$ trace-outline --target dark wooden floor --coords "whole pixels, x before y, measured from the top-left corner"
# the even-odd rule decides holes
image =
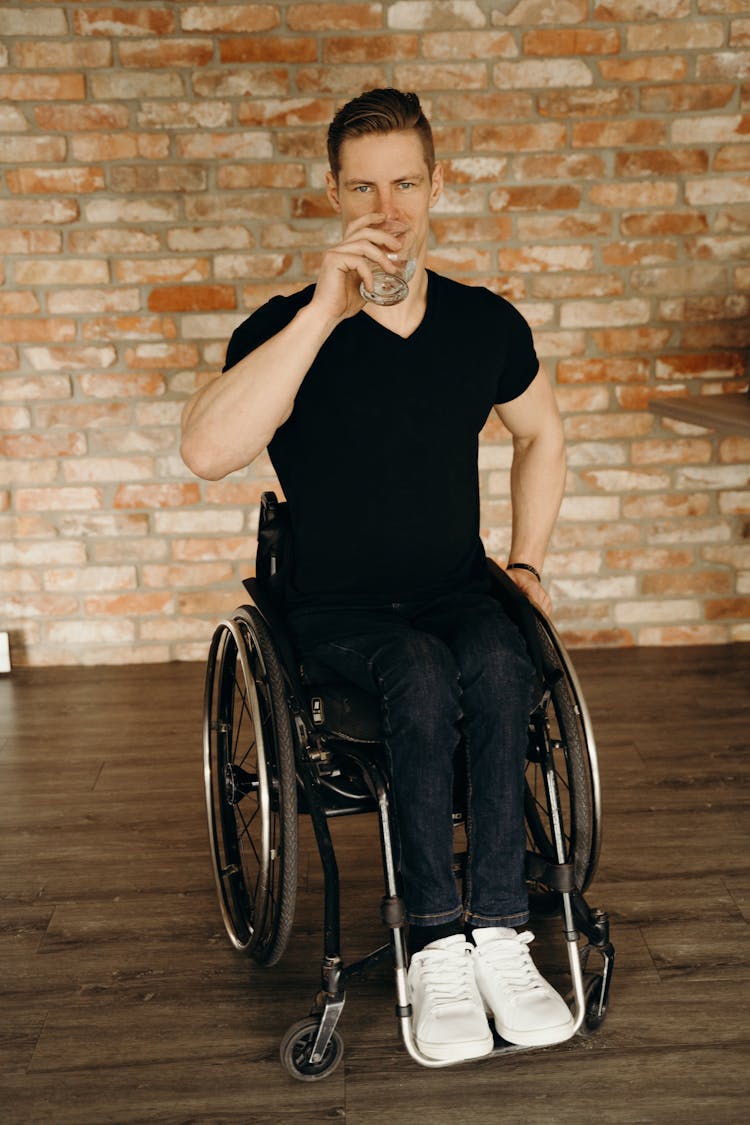
[[[610,1015],[599,1033],[552,1049],[440,1071],[423,1070],[408,1058],[396,1034],[391,977],[385,966],[349,994],[341,1026],[347,1050],[343,1066],[325,1082],[305,1086],[286,1076],[277,1059],[278,1042],[289,1024],[306,1014],[317,986],[321,897],[318,861],[304,840],[296,928],[286,957],[274,970],[255,970],[225,939],[214,896],[203,817],[200,747],[201,668],[189,665],[20,671],[0,680],[0,996],[0,1120],[6,1123],[202,1122],[289,1125],[336,1120],[351,1125],[468,1122],[538,1125],[660,1123],[742,1125],[750,1119],[750,924],[747,787],[750,776],[750,645],[719,648],[577,651],[574,656],[596,729],[605,800],[603,857],[590,900],[610,911],[618,957]],[[336,824],[349,958],[381,944],[379,862],[370,818],[355,818]],[[563,963],[557,933],[544,925],[538,957],[555,980]]]

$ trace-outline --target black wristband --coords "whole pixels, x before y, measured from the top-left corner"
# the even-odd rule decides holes
[[[517,569],[521,569],[530,572],[541,584],[541,575],[536,569],[536,568],[529,564],[521,562],[507,563],[506,570]]]

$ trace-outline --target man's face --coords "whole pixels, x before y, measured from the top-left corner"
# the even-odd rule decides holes
[[[344,230],[351,221],[373,212],[381,212],[389,219],[398,219],[407,223],[416,231],[420,251],[427,243],[430,208],[437,202],[442,188],[442,171],[438,164],[430,175],[419,136],[414,129],[347,139],[343,142],[340,152],[340,172],[337,180],[329,171],[327,175],[327,192],[334,209],[341,214]]]

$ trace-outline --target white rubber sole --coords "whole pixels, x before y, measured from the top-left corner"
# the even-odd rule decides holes
[[[494,1021],[497,1033],[503,1040],[514,1045],[532,1047],[540,1047],[556,1045],[566,1041],[574,1035],[575,1023],[572,1017],[564,1024],[549,1028],[522,1030],[507,1028],[495,1017]]]
[[[481,1040],[476,1040],[464,1043],[430,1043],[420,1039],[414,1032],[414,1041],[420,1052],[428,1058],[438,1061],[451,1062],[467,1061],[483,1057],[491,1053],[494,1047],[494,1038],[488,1026],[487,1035]]]

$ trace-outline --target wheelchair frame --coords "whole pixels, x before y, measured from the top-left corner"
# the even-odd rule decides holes
[[[253,605],[240,607],[214,631],[207,665],[204,707],[204,770],[211,853],[223,922],[233,945],[267,967],[281,959],[292,928],[296,882],[298,809],[310,815],[324,874],[324,912],[321,984],[308,1017],[290,1026],[280,1045],[281,1064],[297,1079],[311,1082],[329,1075],[341,1061],[344,1046],[336,1027],[344,1006],[347,986],[389,956],[395,966],[396,1011],[405,1047],[412,1058],[425,1067],[455,1065],[423,1056],[414,1042],[408,991],[404,909],[395,857],[395,828],[375,698],[347,684],[311,688],[302,682],[273,589],[282,585],[285,506],[270,492],[262,498],[257,578],[244,581]],[[575,1030],[595,1030],[605,1017],[614,962],[607,914],[588,905],[583,895],[595,873],[601,842],[600,792],[593,731],[581,689],[563,645],[551,622],[519,592],[496,564],[490,563],[495,591],[523,631],[541,683],[541,697],[530,718],[526,789],[527,869],[532,914],[561,914],[571,977]],[[357,962],[343,964],[338,869],[328,822],[332,817],[372,811],[377,813],[384,881],[381,917],[390,932],[389,941]],[[493,1055],[530,1049],[505,1043],[496,1034]],[[602,957],[600,972],[588,969],[592,951]]]

